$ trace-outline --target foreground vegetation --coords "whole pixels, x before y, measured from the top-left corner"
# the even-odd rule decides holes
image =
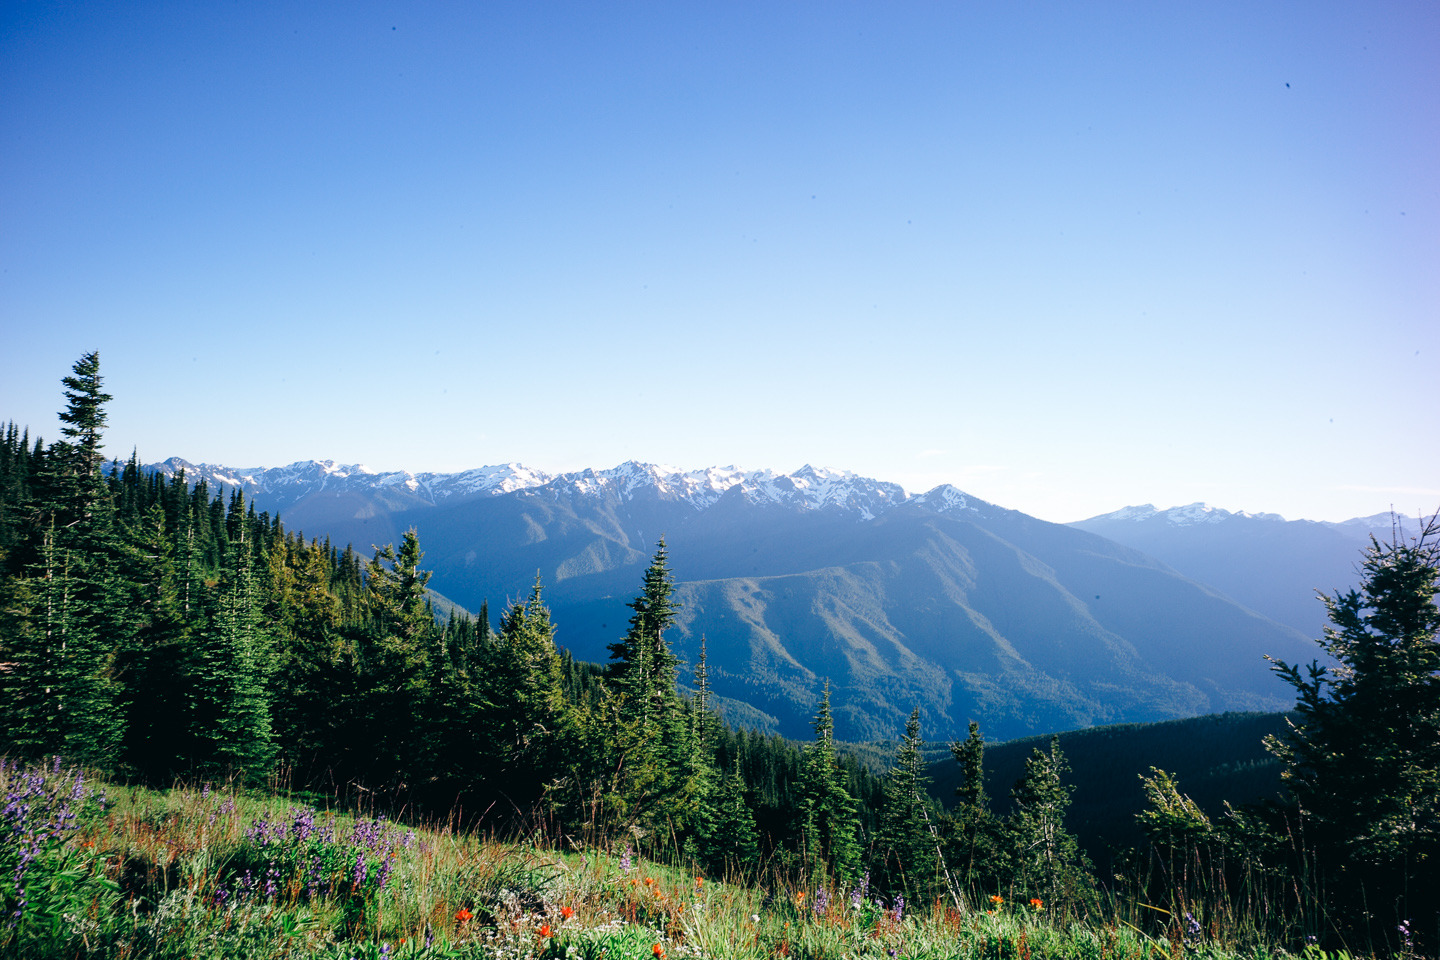
[[[712,956],[1151,956],[1213,951],[1344,950],[1433,955],[1440,938],[1440,665],[1436,519],[1415,542],[1372,543],[1361,590],[1326,598],[1332,624],[1320,646],[1338,666],[1273,664],[1298,697],[1294,725],[1266,745],[1282,766],[1286,795],[1261,807],[1204,811],[1164,769],[1119,788],[1144,791],[1140,844],[1099,877],[1067,825],[1072,787],[1059,739],[1031,748],[1001,813],[987,795],[982,731],[949,745],[960,775],[948,810],[930,798],[919,709],[913,712],[884,778],[838,757],[827,685],[808,746],[727,730],[710,709],[703,648],[693,697],[681,694],[665,632],[676,616],[667,553],[661,540],[606,667],[574,663],[559,650],[539,580],[491,626],[487,611],[436,621],[414,531],[369,559],[301,537],[243,501],[127,466],[101,474],[105,395],[93,353],[66,378],[65,439],[47,446],[10,426],[0,444],[0,749],[8,756],[0,879],[7,951],[38,956],[300,955],[623,956],[634,951]],[[104,802],[57,755],[126,787]],[[282,773],[297,792],[283,802],[262,791]],[[200,788],[150,793],[180,777]],[[445,829],[398,828],[401,816]],[[481,843],[478,829],[516,841]]]
[[[14,884],[9,917],[0,931],[0,952],[13,957],[296,958],[681,958],[998,958],[1063,957],[1123,960],[1181,956],[1278,956],[1261,943],[1234,943],[1190,916],[1173,923],[1171,932],[1148,936],[1138,928],[1154,905],[1114,903],[1085,917],[1020,892],[972,903],[963,897],[918,904],[876,895],[863,875],[855,884],[796,884],[762,866],[747,875],[711,876],[682,863],[658,864],[617,843],[533,835],[504,842],[452,827],[422,828],[223,784],[157,790],[104,784],[54,760],[42,766],[3,765],[0,786],[7,798],[0,866]]]

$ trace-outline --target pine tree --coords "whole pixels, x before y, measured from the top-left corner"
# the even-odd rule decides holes
[[[571,738],[571,719],[562,693],[560,657],[554,642],[554,626],[542,596],[542,584],[538,573],[530,595],[524,603],[515,602],[502,617],[482,687],[484,700],[493,706],[484,716],[486,748],[492,758],[491,783],[518,809],[525,812],[540,798],[546,785],[565,778],[570,765],[566,755]]]
[[[930,803],[926,788],[929,782],[922,753],[924,743],[920,736],[920,717],[918,706],[908,719],[904,737],[897,751],[895,763],[886,778],[883,810],[878,846],[877,881],[885,888],[902,892],[911,899],[928,900],[937,885],[938,864],[936,835],[932,831],[928,808]]]
[[[1406,543],[1397,533],[1388,544],[1373,539],[1361,562],[1362,580],[1359,589],[1323,597],[1331,621],[1319,645],[1340,664],[1332,668],[1312,662],[1303,676],[1298,666],[1275,660],[1272,668],[1296,690],[1298,719],[1285,739],[1272,738],[1266,745],[1285,763],[1284,779],[1307,823],[1307,834],[1332,881],[1332,914],[1357,919],[1361,904],[1393,903],[1397,914],[1384,920],[1386,933],[1399,921],[1440,912],[1440,692],[1440,614],[1435,601],[1440,585],[1440,517],[1431,517],[1419,536]]]
[[[1065,785],[1063,779],[1069,768],[1060,748],[1058,736],[1052,736],[1048,753],[1036,747],[1026,762],[1024,774],[1011,790],[1013,809],[1004,823],[1012,857],[1012,881],[1032,896],[1037,896],[1047,902],[1074,899],[1085,894],[1086,865],[1080,853],[1077,840],[1063,825],[1071,799],[1072,788]]]
[[[722,777],[716,776],[708,782],[699,804],[700,815],[696,821],[694,837],[695,858],[708,869],[725,876],[749,875],[755,868],[759,851],[754,815],[746,800],[746,785],[739,768],[738,754],[732,769]]]
[[[157,500],[142,508],[137,500],[135,508],[141,519],[128,533],[129,545],[126,577],[134,586],[135,603],[132,614],[135,627],[130,645],[120,653],[120,674],[124,677],[125,757],[128,767],[152,782],[167,780],[184,766],[184,759],[194,751],[185,724],[176,720],[185,716],[191,698],[186,688],[187,660],[190,650],[188,625],[182,617],[177,573],[173,558],[173,538],[167,526],[164,508]]]
[[[860,860],[856,804],[845,787],[845,774],[836,760],[833,739],[833,723],[830,707],[830,687],[826,681],[814,725],[815,739],[806,749],[800,774],[799,800],[797,812],[801,865],[806,875],[816,879],[829,876],[846,883],[855,877]]]
[[[131,608],[117,559],[122,546],[116,532],[108,488],[99,475],[101,431],[105,422],[104,404],[111,398],[101,391],[97,354],[91,353],[74,364],[74,376],[64,378],[68,407],[60,414],[66,439],[45,450],[41,463],[29,563],[25,572],[30,585],[12,584],[5,617],[9,631],[2,653],[15,665],[4,682],[12,702],[4,709],[18,723],[9,736],[25,750],[60,751],[81,762],[112,765],[123,735],[117,655],[132,632]]]
[[[998,820],[991,811],[984,787],[984,740],[977,722],[970,721],[967,739],[950,743],[950,751],[962,770],[962,780],[956,791],[957,801],[946,822],[946,860],[952,876],[979,900],[984,890],[993,895],[999,884],[1001,869],[1001,843]]]
[[[52,446],[51,503],[58,512],[62,529],[90,519],[90,512],[104,493],[100,470],[103,457],[101,447],[103,430],[108,418],[104,406],[113,398],[102,390],[98,352],[90,352],[74,364],[72,375],[63,378],[67,408],[59,413],[64,441]]]
[[[275,664],[271,638],[261,622],[259,593],[254,572],[254,561],[245,525],[240,524],[230,545],[230,567],[218,591],[211,626],[202,639],[195,687],[194,732],[210,767],[219,770],[235,769],[253,780],[265,777],[277,753],[272,727],[270,682]]]
[[[678,608],[673,599],[674,581],[669,568],[666,544],[662,537],[644,575],[641,594],[628,604],[633,611],[626,636],[620,641],[609,645],[611,659],[610,682],[619,691],[627,695],[647,715],[655,715],[676,698],[675,687],[678,662],[664,638],[664,631],[673,624]]]
[[[634,611],[625,638],[609,646],[611,661],[606,679],[607,694],[597,708],[605,729],[593,729],[588,739],[592,747],[592,764],[607,809],[637,829],[681,834],[691,827],[708,772],[705,764],[696,762],[699,756],[685,708],[675,687],[679,662],[663,636],[678,612],[665,542],[662,538],[643,578],[641,593],[627,605]]]

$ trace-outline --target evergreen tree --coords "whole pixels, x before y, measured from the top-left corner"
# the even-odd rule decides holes
[[[520,812],[526,812],[540,797],[545,785],[564,777],[570,766],[564,754],[571,736],[570,720],[561,689],[561,664],[549,611],[543,602],[541,581],[538,575],[527,601],[513,604],[501,620],[487,675],[484,697],[495,709],[487,719],[490,748],[495,764],[493,782]]]
[[[4,683],[12,701],[4,710],[18,723],[9,735],[23,751],[60,751],[81,762],[112,763],[123,735],[117,655],[132,631],[131,607],[116,565],[121,545],[115,532],[109,492],[99,473],[101,433],[106,418],[97,355],[92,352],[73,365],[74,376],[64,378],[68,407],[60,415],[66,440],[55,443],[43,455],[29,563],[25,573],[32,583],[10,585],[5,621],[9,631],[2,652],[14,665]]]
[[[196,682],[195,735],[209,765],[218,770],[236,769],[251,779],[264,778],[277,754],[272,728],[270,683],[274,662],[270,637],[260,618],[260,599],[254,571],[254,561],[244,525],[240,525],[230,545],[230,568],[218,591],[210,628],[201,642]]]
[[[846,776],[837,761],[834,750],[829,681],[825,685],[814,725],[815,738],[805,752],[800,778],[797,812],[801,865],[806,875],[816,879],[828,876],[846,883],[855,877],[860,860],[856,805],[845,785]]]
[[[674,581],[669,568],[666,544],[662,537],[644,575],[641,594],[628,604],[633,611],[626,637],[609,645],[611,659],[610,682],[620,692],[626,694],[647,719],[655,717],[677,698],[675,687],[678,662],[664,638],[664,632],[674,621],[678,607],[673,599]]]
[[[928,900],[936,887],[938,868],[936,835],[932,830],[929,814],[928,779],[922,754],[924,743],[920,736],[920,719],[918,706],[908,719],[904,737],[897,751],[895,763],[885,780],[884,804],[879,837],[876,878],[882,887],[901,892],[911,899]]]
[[[1002,868],[1002,846],[999,821],[991,811],[984,787],[984,739],[976,722],[970,721],[967,739],[950,743],[950,751],[962,770],[962,781],[956,789],[957,802],[946,821],[946,863],[955,881],[964,885],[978,901],[987,890],[992,895],[999,885]]]
[[[1058,736],[1052,736],[1048,752],[1036,747],[1026,762],[1025,773],[1011,790],[1013,810],[1004,823],[1012,859],[1012,881],[1031,896],[1038,896],[1046,902],[1082,897],[1087,891],[1085,863],[1074,836],[1065,829],[1064,822],[1073,790],[1062,781],[1069,768],[1060,749]]]
[[[1440,912],[1440,692],[1440,613],[1435,602],[1440,583],[1440,518],[1436,516],[1413,541],[1372,542],[1362,558],[1360,589],[1323,597],[1331,621],[1319,645],[1339,663],[1331,668],[1313,661],[1303,675],[1298,666],[1275,660],[1273,669],[1296,690],[1298,719],[1285,739],[1272,738],[1266,745],[1285,763],[1284,779],[1307,824],[1307,835],[1331,881],[1332,915],[1358,924],[1364,911],[1388,934],[1400,922]],[[1377,904],[1393,904],[1394,914],[1381,917]]]
[[[643,578],[641,593],[627,605],[634,611],[625,638],[610,645],[611,661],[607,676],[607,692],[592,720],[592,732],[588,737],[604,806],[630,826],[654,832],[684,833],[692,827],[698,802],[710,772],[694,741],[695,730],[676,689],[678,663],[663,634],[673,624],[678,606],[673,599],[674,580],[668,565],[667,548],[662,538]],[[595,729],[593,720],[604,717],[601,727]]]
[[[129,768],[152,782],[167,780],[182,769],[193,750],[186,723],[176,721],[186,715],[192,696],[186,685],[190,634],[182,615],[177,573],[173,558],[173,538],[167,526],[165,512],[158,500],[143,507],[137,500],[135,511],[141,518],[129,535],[128,565],[125,574],[135,588],[132,615],[135,628],[129,646],[121,651],[119,671],[124,680],[125,758]]]
[[[63,378],[67,408],[59,413],[63,441],[54,445],[48,460],[52,466],[50,476],[52,509],[57,510],[62,530],[90,518],[90,512],[104,493],[100,472],[103,455],[101,448],[103,430],[108,418],[104,405],[113,398],[102,390],[103,381],[99,373],[99,355],[91,351],[74,364],[72,375]]]
[[[747,875],[753,873],[760,851],[753,812],[746,801],[746,785],[739,769],[738,754],[731,771],[722,777],[716,776],[708,781],[699,805],[700,815],[696,821],[694,837],[695,858],[708,869],[725,876]]]

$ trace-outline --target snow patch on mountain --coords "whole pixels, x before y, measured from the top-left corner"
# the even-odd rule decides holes
[[[1093,517],[1085,522],[1102,521],[1128,521],[1132,522],[1159,521],[1178,527],[1217,524],[1235,518],[1285,522],[1283,517],[1273,513],[1261,513],[1233,512],[1211,506],[1203,502],[1196,503],[1159,510],[1151,504],[1127,506],[1119,510]]]
[[[743,471],[733,466],[684,471],[674,467],[629,461],[609,470],[587,470],[559,475],[535,492],[555,498],[612,496],[624,500],[648,491],[663,499],[685,503],[698,510],[706,510],[734,488],[750,503],[786,506],[803,510],[835,510],[854,514],[859,520],[873,519],[878,513],[906,499],[906,493],[900,485],[880,482],[848,472],[805,466],[791,474],[777,474],[770,470]]]
[[[243,489],[248,495],[267,494],[282,503],[291,503],[322,490],[338,493],[380,488],[400,489],[432,504],[454,497],[504,494],[550,482],[552,476],[519,464],[487,466],[453,474],[427,473],[414,474],[408,471],[377,472],[361,464],[339,464],[332,460],[296,462],[282,467],[231,468],[220,465],[193,464],[176,456],[151,467],[166,476],[174,476],[183,470],[186,480],[193,482],[203,480],[212,486]]]
[[[938,512],[947,513],[968,511],[979,512],[982,507],[991,506],[987,502],[972,497],[950,484],[942,484],[925,493],[912,497],[910,501],[926,504]]]

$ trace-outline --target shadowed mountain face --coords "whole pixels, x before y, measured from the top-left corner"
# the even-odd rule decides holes
[[[1372,534],[1383,542],[1416,530],[1415,521],[1407,519],[1384,514],[1337,523],[1302,520],[1288,521],[1274,514],[1248,515],[1195,504],[1161,511],[1149,506],[1133,507],[1070,524],[1152,555],[1185,576],[1210,585],[1240,603],[1317,639],[1328,621],[1317,592],[1329,595],[1358,585],[1358,561]]]
[[[688,474],[630,463],[613,470],[547,478],[529,471],[521,483],[498,467],[463,490],[445,478],[391,475],[371,484],[354,467],[325,470],[308,492],[288,480],[282,503],[253,472],[242,479],[260,509],[280,509],[287,527],[361,548],[397,541],[404,529],[417,527],[434,589],[472,610],[524,595],[539,573],[563,643],[579,658],[604,661],[607,645],[623,634],[644,567],[662,535],[667,542],[682,611],[668,639],[692,666],[706,638],[711,682],[733,720],[805,738],[825,679],[831,680],[837,735],[848,740],[894,738],[915,705],[924,711],[927,740],[961,735],[972,717],[999,739],[1096,724],[1161,720],[1229,710],[1278,710],[1292,705],[1286,688],[1269,673],[1263,655],[1309,661],[1318,649],[1296,631],[1260,616],[1144,554],[1091,533],[995,507],[947,486],[909,499],[893,485],[807,468],[789,476],[718,471]]]

